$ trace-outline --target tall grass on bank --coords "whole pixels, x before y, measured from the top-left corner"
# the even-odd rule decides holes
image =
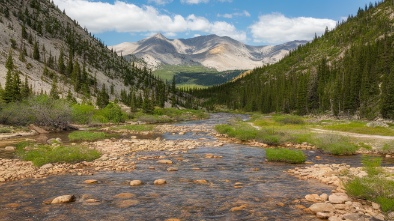
[[[320,135],[316,137],[315,141],[312,142],[317,146],[317,148],[321,149],[325,152],[335,155],[352,155],[356,153],[356,152],[359,148],[359,146],[353,143],[347,138],[339,135],[328,134],[326,135]]]
[[[75,163],[85,161],[92,161],[100,157],[101,153],[96,150],[93,150],[83,146],[57,146],[43,145],[34,146],[33,150],[26,151],[20,148],[17,152],[18,157],[24,160],[28,161],[32,161],[35,166],[39,167],[45,164],[50,163]]]
[[[298,164],[304,163],[306,161],[306,157],[304,153],[303,152],[299,150],[281,149],[266,149],[266,157],[268,161],[285,162],[287,163]]]
[[[136,120],[141,121],[152,124],[157,123],[165,123],[182,121],[191,120],[196,120],[208,118],[209,116],[207,113],[201,110],[183,109],[183,110],[175,108],[155,108],[155,109],[152,114],[146,114],[142,112],[138,112],[133,115],[133,118]]]
[[[140,124],[136,125],[125,125],[113,127],[112,126],[111,130],[123,130],[139,132],[146,131],[150,131],[154,130],[155,126],[153,125]]]
[[[364,168],[368,175],[364,177],[355,177],[346,183],[345,186],[346,192],[352,196],[376,202],[376,203],[380,204],[381,208],[384,212],[394,211],[394,181],[387,179],[385,174],[380,166],[381,164],[381,158],[364,158],[363,161]]]

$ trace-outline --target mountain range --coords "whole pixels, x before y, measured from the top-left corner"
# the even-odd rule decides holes
[[[235,70],[249,70],[267,64],[276,63],[291,51],[295,49],[299,46],[307,43],[307,41],[294,41],[274,46],[252,46],[244,44],[229,37],[222,37],[215,35],[200,36],[188,39],[169,39],[159,33],[151,37],[135,42],[126,42],[109,47],[120,55],[127,56],[132,55],[145,61],[149,68],[155,70],[162,65],[201,65],[209,68],[213,68],[218,71]]]

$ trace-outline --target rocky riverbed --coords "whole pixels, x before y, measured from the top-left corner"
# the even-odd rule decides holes
[[[156,205],[163,203],[158,210],[167,214],[173,204],[183,208],[181,214],[174,211],[169,215],[177,218],[172,220],[188,220],[192,217],[209,220],[268,220],[276,214],[290,220],[305,220],[328,219],[332,221],[341,220],[389,220],[394,218],[392,213],[385,217],[377,204],[353,199],[346,195],[342,183],[350,176],[363,176],[367,174],[361,168],[342,163],[336,164],[316,164],[306,167],[301,167],[265,162],[263,149],[249,147],[266,147],[266,145],[258,142],[250,142],[245,146],[239,141],[216,134],[212,124],[160,125],[153,132],[165,135],[152,139],[143,139],[135,135],[130,135],[125,131],[121,139],[109,139],[93,142],[86,142],[81,144],[104,153],[100,158],[92,162],[84,162],[73,164],[56,163],[43,165],[39,168],[33,166],[31,162],[27,162],[16,159],[0,159],[0,186],[13,188],[13,181],[23,182],[29,178],[40,180],[45,184],[56,183],[58,178],[72,187],[73,192],[57,191],[68,193],[57,197],[43,192],[38,199],[47,204],[74,202],[79,205],[98,206],[101,210],[112,213],[125,208],[133,207],[142,214],[149,210],[150,203],[154,201]],[[19,203],[7,202],[7,213],[0,217],[12,217],[21,218],[16,210],[30,206]],[[307,144],[294,146],[311,154],[310,161],[322,162],[314,147]],[[158,197],[164,194],[176,195],[180,191],[185,191],[185,199],[170,197]],[[171,220],[152,212],[151,218],[163,220]],[[50,211],[57,208],[45,207],[44,212],[40,212],[42,218],[47,216],[45,210]],[[114,189],[102,196],[102,192],[115,187],[122,190],[121,194]],[[394,174],[394,167],[386,167],[388,174]],[[37,185],[32,181],[26,181],[22,186]],[[97,191],[89,195],[86,185]],[[297,177],[300,181],[289,178],[287,174]],[[133,189],[132,193],[127,188],[142,188],[141,190]],[[76,213],[83,217],[83,210]],[[301,198],[295,198],[299,193],[303,194]],[[286,168],[284,173],[277,168]],[[277,171],[274,176],[270,174],[273,170]],[[308,192],[315,187],[317,192]],[[76,178],[62,178],[71,175]],[[323,185],[309,181],[315,180]],[[135,220],[144,220],[143,216]],[[115,182],[121,184],[108,185]],[[196,215],[193,210],[200,211]],[[287,143],[288,147],[295,147]],[[123,211],[124,215],[131,215]],[[168,200],[167,204],[162,202]]]

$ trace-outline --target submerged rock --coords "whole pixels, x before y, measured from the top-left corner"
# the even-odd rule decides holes
[[[59,196],[52,200],[51,203],[52,204],[60,204],[74,202],[76,198],[74,195],[62,195],[64,196]]]
[[[163,185],[167,183],[165,179],[158,179],[154,181],[154,185]]]
[[[143,184],[141,180],[134,180],[130,181],[130,186],[139,186]]]

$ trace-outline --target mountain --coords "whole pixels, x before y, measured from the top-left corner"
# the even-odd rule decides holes
[[[212,108],[218,105],[225,105],[232,109],[241,109],[247,111],[257,111],[265,113],[278,112],[304,114],[331,114],[337,116],[343,116],[372,119],[381,118],[394,119],[394,1],[386,0],[378,3],[366,5],[364,9],[360,7],[356,16],[349,16],[346,21],[339,22],[334,30],[326,30],[325,34],[302,46],[285,57],[280,62],[255,69],[249,74],[231,82],[204,90],[193,90],[192,94],[205,100],[205,106]]]
[[[124,101],[126,97],[133,95],[141,104],[142,100],[151,100],[155,105],[162,106],[167,102],[176,102],[183,103],[191,99],[188,95],[178,92],[173,88],[155,77],[144,67],[139,68],[133,66],[108,48],[101,40],[96,38],[86,29],[81,27],[77,21],[71,19],[55,5],[53,1],[43,0],[17,1],[0,0],[0,90],[5,86],[7,73],[11,73],[13,79],[17,77],[23,81],[27,82],[29,88],[35,93],[43,93],[50,94],[51,89],[57,84],[55,93],[63,98],[71,94],[77,101],[89,101],[94,102],[103,92],[108,94],[112,100],[116,99]],[[6,67],[6,61],[13,60],[11,67]]]
[[[142,58],[152,69],[156,69],[161,65],[201,65],[209,68],[213,68],[219,71],[234,70],[243,70],[252,69],[256,67],[274,63],[281,59],[292,50],[308,42],[306,41],[294,41],[275,46],[252,46],[244,44],[228,37],[221,37],[214,35],[201,36],[188,39],[168,39],[160,33],[153,36],[134,43],[127,42],[109,47],[121,55],[126,56],[131,54],[138,58]]]

